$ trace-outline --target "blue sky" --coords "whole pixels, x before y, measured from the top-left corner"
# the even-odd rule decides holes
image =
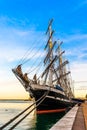
[[[47,0],[43,0],[43,1],[39,0],[35,1],[35,0],[0,0],[0,78],[0,95],[7,95],[6,97],[9,98],[21,98],[25,96],[26,98],[26,92],[25,91],[10,70],[17,65],[19,60],[20,60],[25,53],[27,49],[32,47],[37,40],[39,44],[36,46],[32,54],[42,45],[42,47],[44,46],[44,42],[41,41],[44,39],[44,34],[46,30],[49,19],[53,18],[54,20],[53,27],[55,31],[55,32],[54,36],[64,42],[63,47],[66,51],[66,57],[68,57],[72,74],[72,77],[74,81],[87,81],[87,0],[70,0],[68,1],[64,0],[58,1],[60,0],[52,0],[54,1]],[[41,49],[36,57],[37,59],[43,51]],[[20,97],[18,97],[19,95],[18,91],[20,91]],[[87,84],[83,85],[87,87]],[[25,94],[24,96],[21,95]],[[3,96],[0,98],[5,97]]]

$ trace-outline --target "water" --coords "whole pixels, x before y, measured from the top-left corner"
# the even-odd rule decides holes
[[[58,114],[60,113],[50,114],[44,114],[36,115],[34,110],[30,115],[23,120],[19,125],[15,127],[15,130],[49,130],[53,125],[54,124],[64,115],[64,113]],[[15,116],[22,111],[27,107],[33,103],[30,101],[0,101],[0,126],[4,125],[4,124]],[[15,122],[12,122],[14,123],[10,125],[3,130],[8,130]]]

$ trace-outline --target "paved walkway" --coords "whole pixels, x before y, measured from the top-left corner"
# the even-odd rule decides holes
[[[71,109],[67,114],[54,125],[50,130],[87,130],[87,102],[84,103],[80,106],[76,106]]]
[[[86,130],[87,130],[87,101],[83,104],[82,105],[83,113],[85,121]]]
[[[72,127],[72,130],[86,130],[84,117],[83,112],[83,106],[81,105],[78,109],[75,120]]]

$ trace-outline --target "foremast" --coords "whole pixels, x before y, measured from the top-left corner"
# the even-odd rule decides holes
[[[48,39],[47,43],[45,47],[45,49],[49,49],[46,51],[48,51],[46,57],[44,61],[45,66],[48,61],[48,65],[49,63],[50,65],[53,59],[53,53],[52,49],[53,45],[52,36],[54,31],[52,29],[52,25],[53,19],[50,20],[52,21],[50,21],[46,32],[46,36],[48,33]],[[49,69],[49,71],[48,69],[49,73],[49,78],[48,81],[49,79],[48,83],[49,81],[49,86],[53,86],[53,81],[52,83],[53,77],[53,64],[52,64]],[[47,79],[48,71],[47,73],[45,79],[45,83]]]

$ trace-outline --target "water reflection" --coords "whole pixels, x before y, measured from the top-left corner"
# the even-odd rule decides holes
[[[52,113],[50,114],[45,114],[37,115],[37,119],[36,126],[35,130],[49,130],[53,125],[54,124],[65,114],[63,113]]]

